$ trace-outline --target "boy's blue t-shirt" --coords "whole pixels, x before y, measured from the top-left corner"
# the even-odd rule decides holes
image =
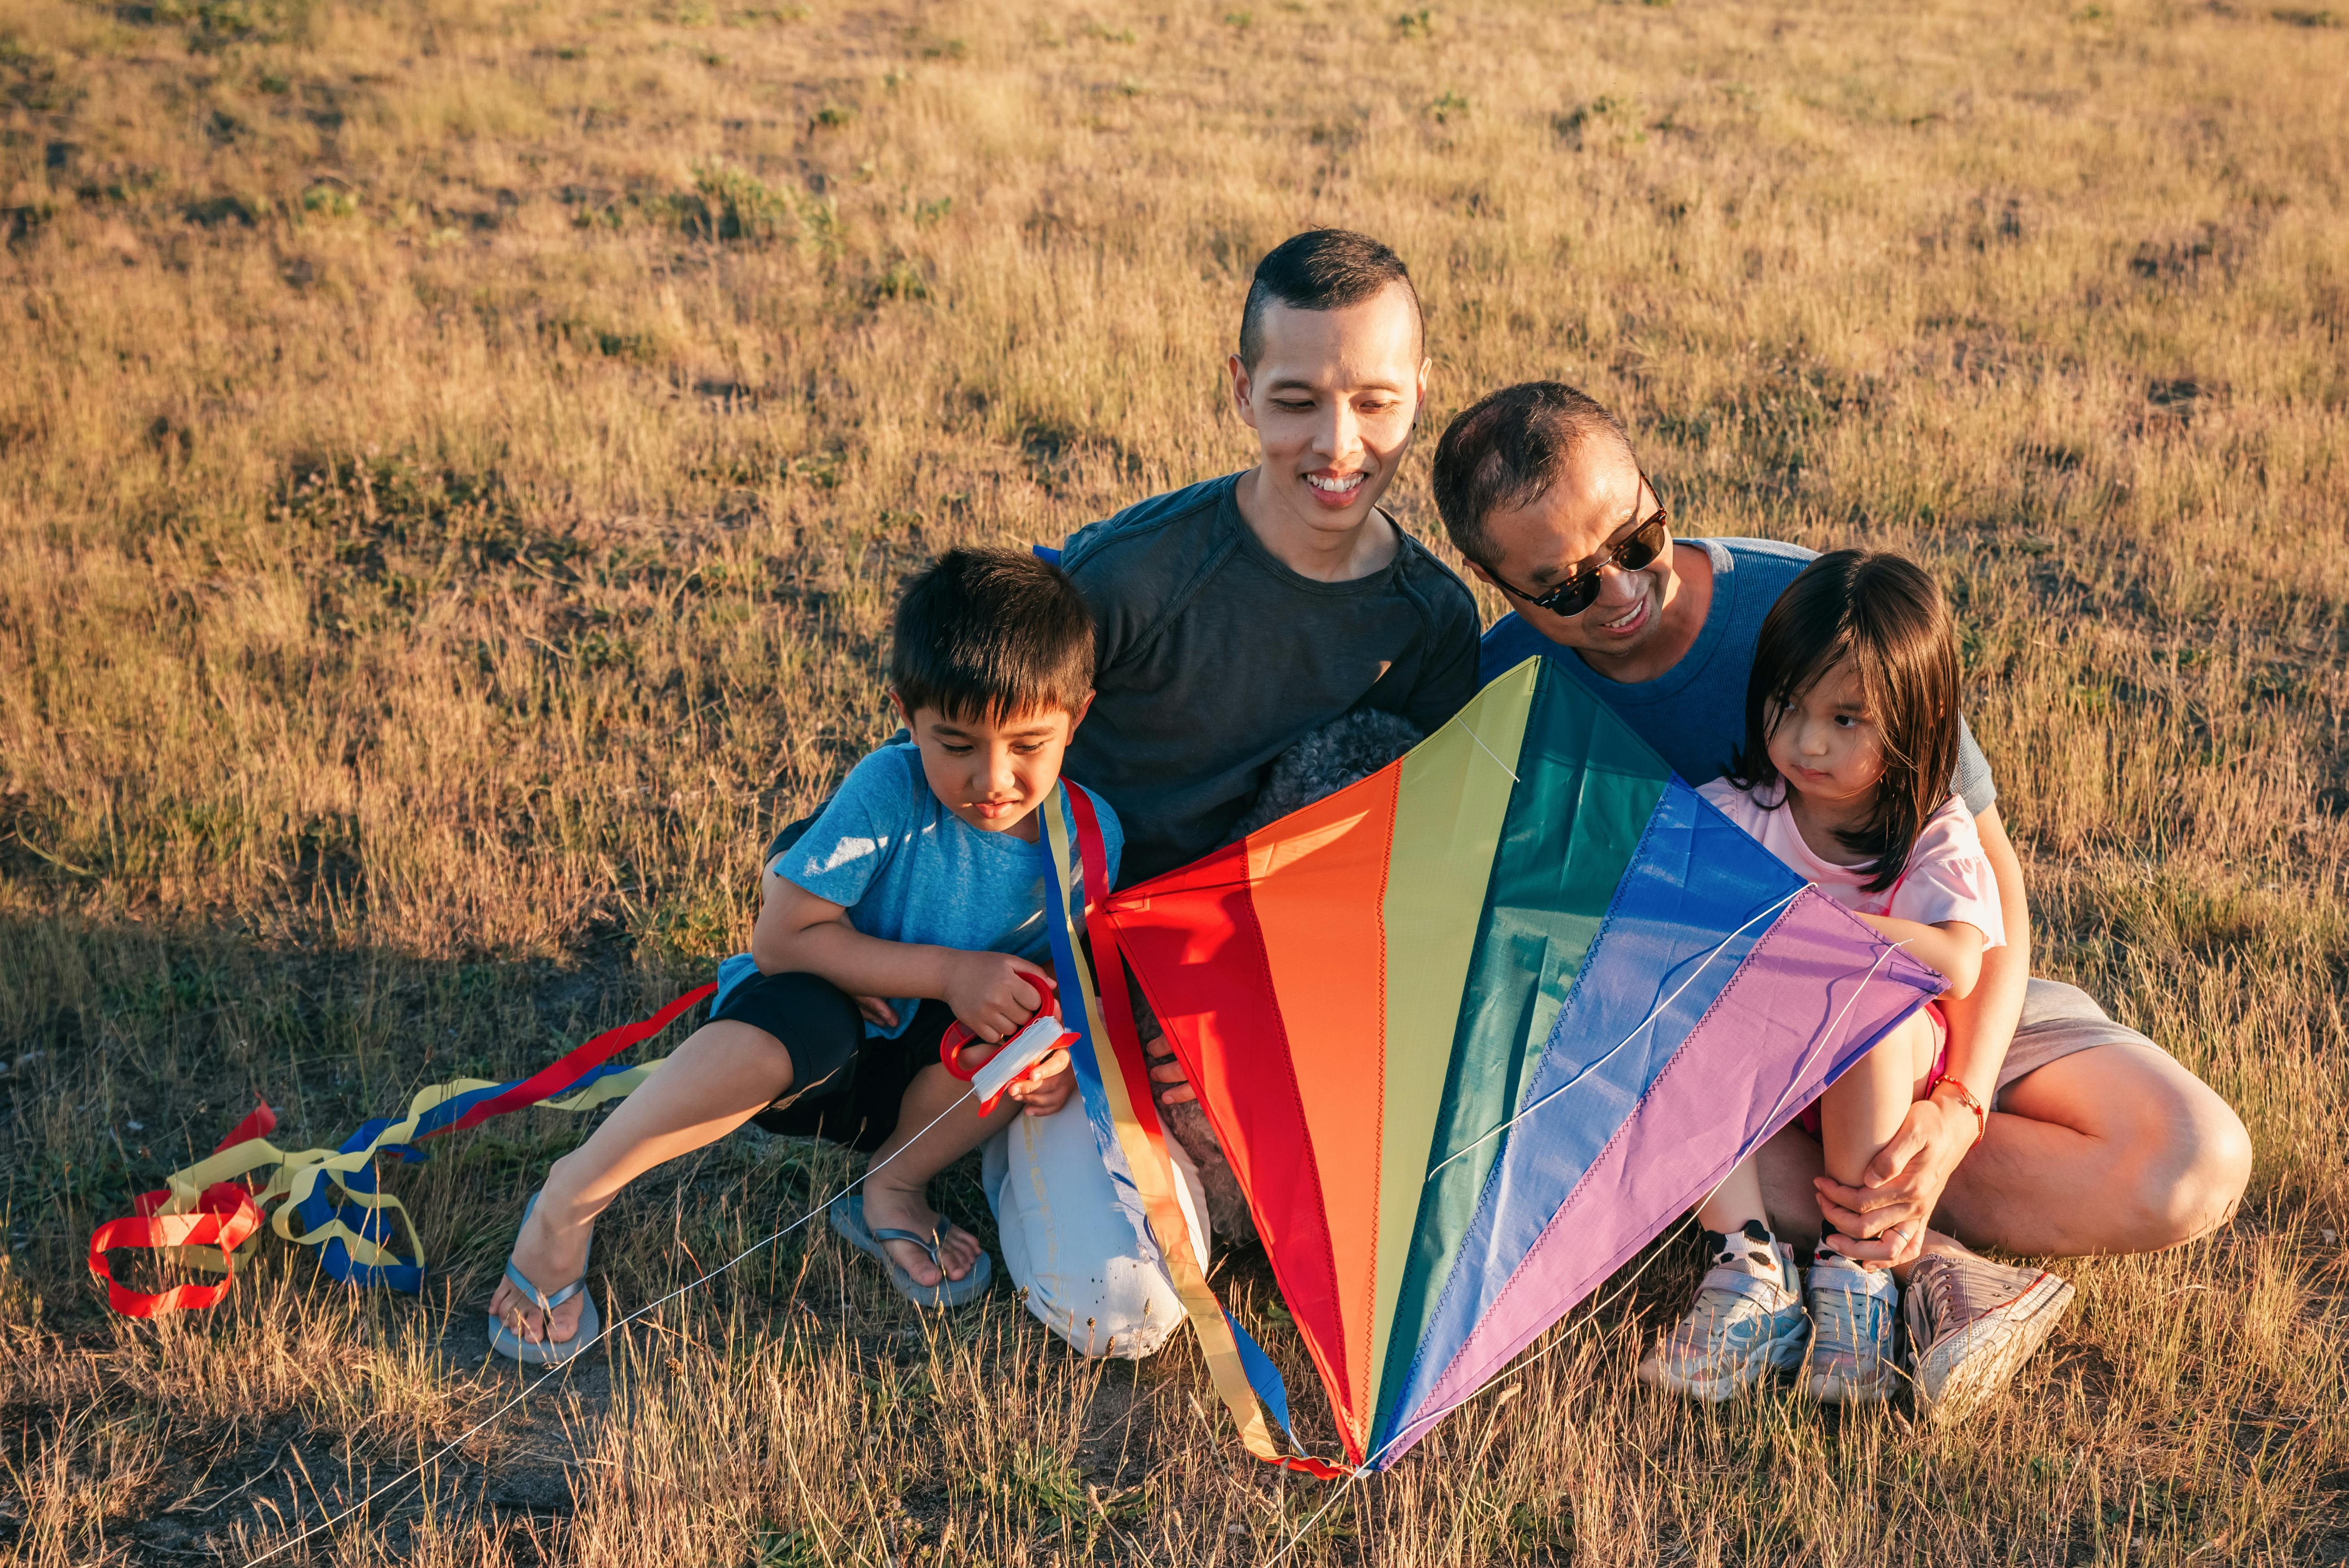
[[[1645,683],[1618,683],[1594,672],[1575,651],[1552,643],[1514,613],[1496,622],[1481,638],[1479,686],[1535,655],[1544,655],[1619,715],[1686,781],[1700,786],[1722,775],[1744,740],[1746,696],[1763,621],[1784,590],[1817,554],[1799,546],[1762,538],[1681,540],[1705,550],[1713,564],[1713,587],[1705,624],[1690,650],[1664,675]],[[1961,717],[1959,759],[1952,787],[1977,818],[1991,807],[1998,794],[1990,767]]]
[[[865,935],[895,942],[1012,954],[1042,964],[1050,955],[1046,911],[1047,848],[1005,832],[980,832],[954,815],[927,787],[917,746],[907,742],[882,746],[857,764],[802,837],[771,861],[770,869],[815,895],[846,907],[850,925]],[[1111,883],[1114,884],[1124,837],[1115,813],[1094,793]],[[868,1037],[895,1037],[909,1026],[918,998],[889,998],[900,1019],[893,1028],[866,1023]]]

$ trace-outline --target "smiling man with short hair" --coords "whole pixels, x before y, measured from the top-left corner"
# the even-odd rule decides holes
[[[1375,709],[1425,733],[1449,719],[1475,691],[1479,614],[1464,584],[1377,505],[1408,452],[1428,379],[1418,301],[1402,262],[1375,239],[1322,229],[1295,236],[1269,253],[1257,268],[1228,369],[1234,407],[1260,443],[1255,466],[1146,500],[1074,534],[1061,557],[1097,624],[1095,696],[1067,767],[1113,807],[1126,832],[1122,880],[1131,884],[1193,861],[1222,844],[1257,801],[1277,760],[1309,734]],[[987,1149],[984,1178],[1007,1259],[1032,1312],[1086,1354],[1144,1357],[1185,1320],[1183,1307],[1127,1217],[1080,1107],[1022,1119]],[[1200,1260],[1211,1243],[1205,1194],[1187,1151],[1168,1139]],[[1191,1098],[1170,1059],[1152,1070],[1168,1103]]]
[[[1341,230],[1315,230],[1291,238],[1263,257],[1255,273],[1228,370],[1234,409],[1259,439],[1256,466],[1151,499],[1074,534],[1061,560],[1097,618],[1097,699],[1070,766],[1109,799],[1129,829],[1125,882],[1137,882],[1193,861],[1218,845],[1255,799],[1274,760],[1302,736],[1361,707],[1387,710],[1425,732],[1445,721],[1475,693],[1478,612],[1464,583],[1377,505],[1408,452],[1428,381],[1418,300],[1402,260],[1377,240]]]

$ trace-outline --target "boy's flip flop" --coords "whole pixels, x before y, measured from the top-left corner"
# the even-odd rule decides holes
[[[600,1333],[600,1319],[594,1298],[589,1295],[572,1338],[563,1341],[528,1341],[494,1315],[489,1316],[489,1345],[492,1351],[526,1365],[555,1365],[570,1360],[588,1347]],[[521,1273],[510,1257],[504,1270],[505,1276],[545,1315],[545,1326],[551,1330],[553,1310],[585,1291],[585,1262],[581,1277],[549,1295]],[[539,1195],[534,1192],[525,1205],[523,1219],[525,1224]],[[592,1253],[593,1233],[591,1225],[588,1249]]]
[[[864,1213],[862,1194],[849,1194],[831,1204],[827,1212],[831,1228],[853,1247],[884,1264],[899,1292],[916,1305],[926,1307],[958,1306],[984,1293],[991,1281],[991,1261],[982,1249],[968,1273],[961,1280],[947,1279],[938,1253],[943,1233],[929,1236],[896,1228],[868,1229]],[[941,1280],[937,1285],[922,1285],[885,1251],[884,1242],[906,1242],[920,1247],[940,1271]]]

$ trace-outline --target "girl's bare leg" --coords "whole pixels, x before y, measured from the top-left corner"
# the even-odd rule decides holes
[[[1907,1020],[1823,1093],[1821,1116],[1827,1172],[1838,1181],[1857,1184],[1868,1163],[1897,1133],[1912,1102],[1924,1092],[1935,1050],[1933,1032],[1920,1013]],[[1770,1223],[1758,1150],[1741,1162],[1696,1212],[1701,1224],[1708,1231],[1733,1235],[1749,1220]]]
[[[659,1164],[706,1146],[731,1131],[791,1088],[792,1058],[781,1040],[741,1021],[719,1019],[697,1030],[655,1075],[626,1098],[580,1148],[554,1161],[535,1206],[517,1236],[512,1257],[522,1274],[550,1294],[579,1277],[585,1264],[590,1225],[630,1181]],[[541,1311],[508,1281],[502,1279],[489,1308],[527,1341],[568,1341],[575,1333],[585,1298],[578,1295],[554,1308],[551,1336]]]
[[[1696,1211],[1699,1222],[1705,1230],[1725,1235],[1737,1233],[1749,1220],[1768,1224],[1762,1182],[1755,1156],[1750,1153]]]
[[[1927,1088],[1936,1049],[1935,1034],[1930,1020],[1920,1011],[1908,1019],[1838,1078],[1823,1095],[1821,1104],[1822,1143],[1827,1174],[1840,1183],[1861,1185],[1868,1166],[1898,1132],[1912,1106]],[[1754,1180],[1757,1201],[1761,1184],[1758,1173]]]

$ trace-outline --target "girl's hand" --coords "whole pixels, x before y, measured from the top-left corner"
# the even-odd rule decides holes
[[[885,1028],[895,1026],[898,1021],[898,1014],[886,999],[874,996],[857,995],[853,998],[860,1015],[867,1021]]]
[[[1071,1064],[1066,1050],[1054,1050],[1006,1089],[1007,1097],[1022,1104],[1026,1115],[1033,1117],[1050,1116],[1060,1110],[1066,1104],[1076,1086]]]
[[[1037,965],[1009,954],[989,952],[962,952],[950,960],[943,988],[944,997],[958,1019],[983,1041],[993,1045],[1011,1037],[1034,1016],[1042,1000],[1042,992],[1026,977],[1043,973]]]
[[[1927,1226],[1951,1176],[1974,1144],[1977,1124],[1971,1113],[1930,1098],[1912,1104],[1900,1130],[1869,1164],[1858,1187],[1845,1186],[1826,1176],[1815,1178],[1817,1202],[1829,1233],[1824,1243],[1852,1261],[1883,1268],[1909,1262],[1920,1254]]]

